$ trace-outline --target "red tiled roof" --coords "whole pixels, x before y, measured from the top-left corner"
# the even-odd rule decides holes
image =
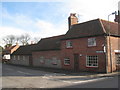
[[[86,37],[100,35],[108,34],[109,27],[110,25],[110,31],[112,35],[118,35],[118,24],[113,22],[109,22],[101,19],[97,19],[93,20],[86,22],[73,25],[70,30],[69,29],[67,33],[66,33],[64,38],[62,39],[68,39],[75,38]]]
[[[31,55],[32,54],[32,50],[34,50],[37,45],[38,44],[34,44],[30,45],[21,46],[11,55]]]
[[[61,44],[60,40],[65,36],[63,35],[59,35],[61,36],[57,36],[46,38],[41,39],[38,43],[38,45],[35,50],[37,51],[41,51],[52,50],[60,50],[60,46]]]
[[[17,46],[16,45],[8,47],[3,50],[3,54],[11,54],[11,50],[15,48]]]
[[[118,34],[118,23],[114,22],[109,22],[105,20],[100,19],[101,22],[105,30],[105,33],[108,34],[110,30],[110,34],[112,35],[120,35],[120,34]]]
[[[94,20],[93,20],[86,22],[73,25],[69,31],[68,29],[68,32],[64,35],[57,36],[45,38],[41,39],[37,44],[33,45],[20,46],[18,50],[13,53],[14,54],[25,54],[27,55],[32,53],[32,51],[41,51],[56,50],[60,50],[61,42],[62,39],[68,39],[75,38],[86,37],[98,35],[104,35],[108,34],[109,29],[108,29],[110,25],[110,31],[112,35],[116,35],[120,35],[120,34],[118,34],[118,24],[113,22],[109,22],[101,19],[96,19]]]

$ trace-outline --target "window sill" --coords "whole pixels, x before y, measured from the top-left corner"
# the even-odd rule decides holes
[[[70,66],[70,64],[64,64],[64,66]]]
[[[66,49],[73,49],[73,47],[66,47]]]
[[[89,48],[94,47],[98,47],[96,46],[86,46]]]
[[[86,66],[86,68],[98,68],[98,66]]]
[[[52,63],[52,65],[58,65],[56,63]]]
[[[42,63],[41,61],[40,64],[46,64],[44,62]]]

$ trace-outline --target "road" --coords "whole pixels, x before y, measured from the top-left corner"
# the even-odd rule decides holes
[[[116,76],[106,77],[96,77],[98,78],[91,77],[87,77],[75,75],[71,75],[64,73],[57,73],[45,71],[37,70],[39,69],[34,69],[23,67],[16,66],[4,64],[2,66],[2,88],[118,88],[118,77],[120,81],[120,77]]]

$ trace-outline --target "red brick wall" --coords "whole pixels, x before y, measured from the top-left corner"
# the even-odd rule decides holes
[[[109,43],[109,37],[107,37],[107,39],[108,49],[107,47],[108,52],[107,57],[108,55],[108,65],[107,69],[108,67],[108,72],[115,71],[116,71],[116,63],[115,52],[116,54],[115,50],[119,50],[118,46],[119,48],[118,41],[119,39],[120,41],[120,38],[114,37],[110,37],[110,44]],[[111,54],[110,51],[110,45],[111,43]],[[110,53],[112,58],[110,61]],[[111,71],[111,66],[112,65],[112,69]],[[112,64],[111,64],[111,60],[112,60]]]
[[[60,50],[55,50],[57,51],[44,51],[32,52],[33,64],[33,66],[42,67],[40,66],[44,67],[48,67],[57,68],[61,68],[61,55]],[[55,65],[51,63],[54,57],[58,60],[57,65]],[[43,64],[41,64],[39,60],[40,60],[40,57],[44,57],[45,63]]]
[[[62,66],[64,69],[69,69],[73,70],[74,68],[74,55],[75,53],[80,54],[83,56],[79,56],[79,70],[82,71],[92,71],[101,72],[105,72],[106,68],[105,63],[106,62],[105,59],[105,53],[96,53],[96,51],[101,51],[105,50],[103,48],[105,42],[105,38],[100,36],[95,38],[97,39],[96,40],[97,46],[89,47],[88,46],[88,38],[87,38],[71,39],[73,46],[73,48],[66,48],[66,40],[63,40],[61,46],[62,50],[61,50]],[[96,68],[90,67],[86,67],[86,56],[89,55],[98,55],[98,67]],[[72,64],[68,65],[64,65],[64,59],[65,57],[69,57],[71,61],[69,62]]]

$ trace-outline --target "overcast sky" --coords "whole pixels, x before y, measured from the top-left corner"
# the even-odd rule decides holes
[[[34,3],[33,0],[2,0],[0,3],[0,20],[2,19],[0,26],[0,45],[5,44],[1,41],[4,36],[13,34],[14,35],[20,35],[24,33],[28,33],[33,37],[39,37],[41,38],[53,36],[64,34],[67,32],[68,28],[68,17],[70,14],[71,13],[77,13],[77,15],[79,19],[79,23],[91,20],[96,19],[98,18],[107,20],[108,19],[108,15],[112,13],[113,12],[118,10],[118,4],[119,0],[34,0]],[[112,21],[114,20],[114,16],[110,16],[110,20]]]

